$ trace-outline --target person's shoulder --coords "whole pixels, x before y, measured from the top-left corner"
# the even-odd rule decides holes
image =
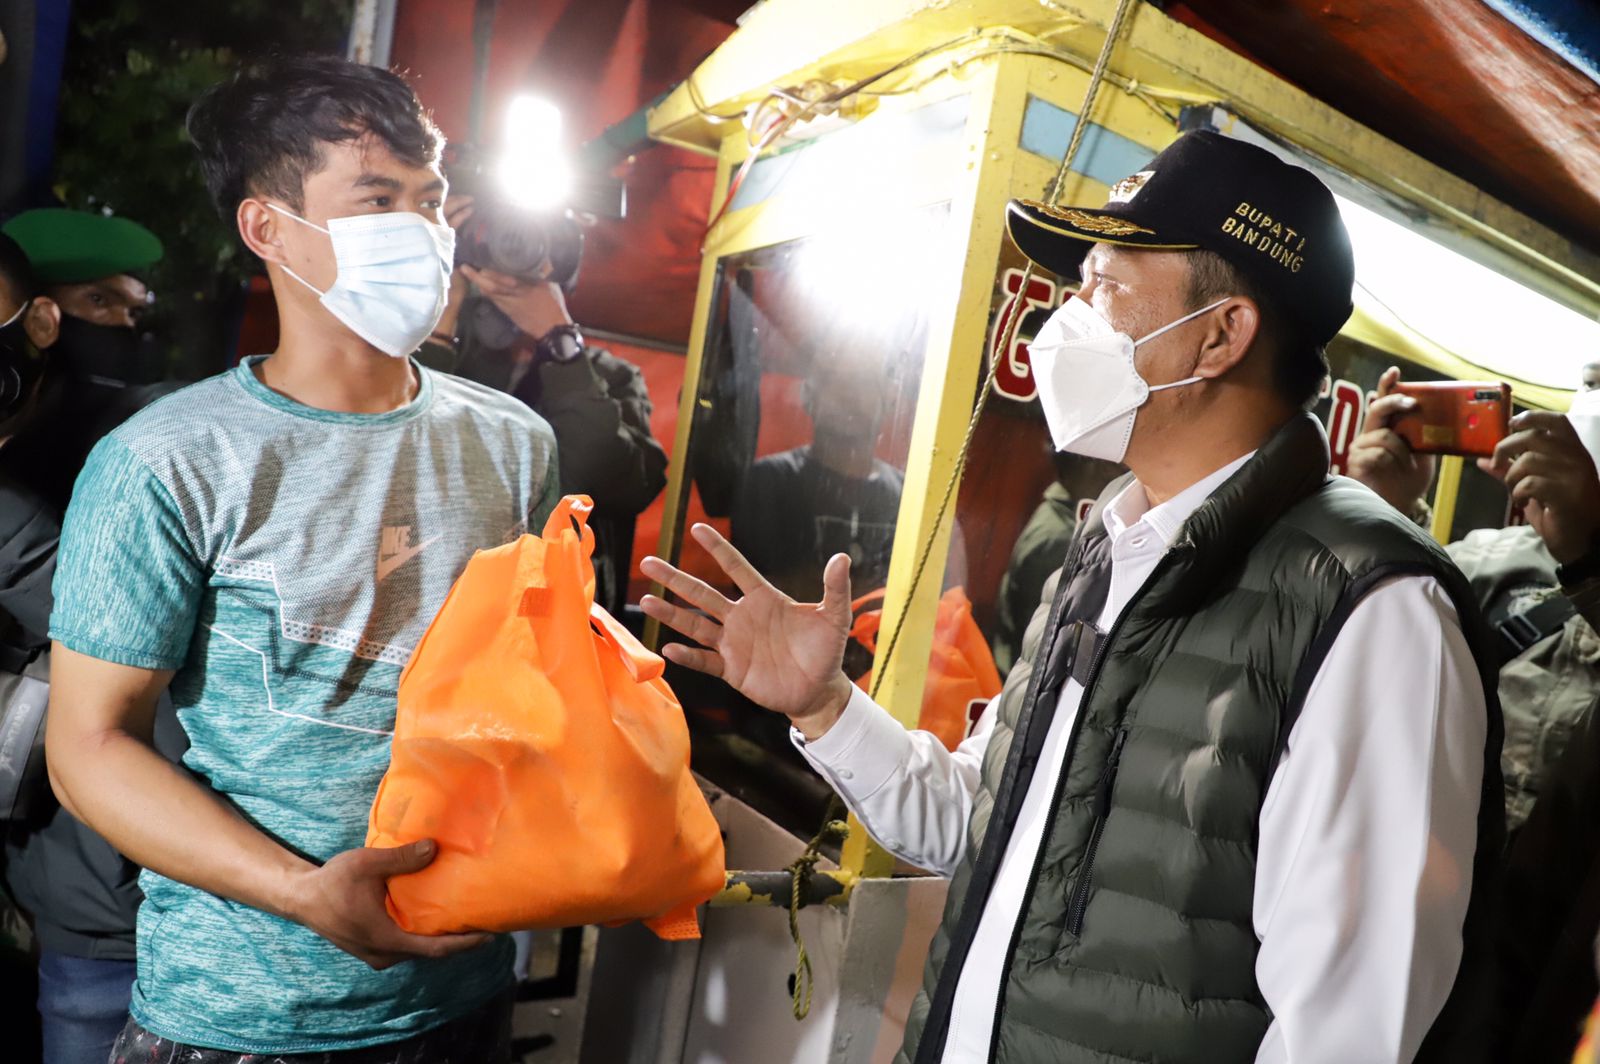
[[[129,397],[122,410],[137,407],[101,437],[101,443],[110,440],[146,461],[154,461],[163,456],[204,453],[215,438],[241,422],[233,415],[240,412],[248,398],[233,376],[232,370],[160,394],[160,389],[143,390]]]
[[[809,446],[801,446],[762,457],[754,461],[749,468],[748,475],[767,477],[795,476],[807,465],[810,450]]]
[[[1323,485],[1289,510],[1279,525],[1296,536],[1308,537],[1350,571],[1397,564],[1426,568],[1450,568],[1449,558],[1429,534],[1364,485],[1346,476],[1330,476]]]
[[[435,396],[434,401],[436,409],[444,418],[461,419],[488,427],[497,427],[551,442],[555,440],[554,432],[546,420],[520,399],[489,386],[466,378],[436,370],[424,370],[431,375]]]
[[[874,459],[873,465],[874,475],[880,481],[889,485],[897,491],[903,489],[904,479],[904,472],[898,467],[882,459]]]
[[[1025,524],[1018,538],[1014,552],[1019,555],[1043,548],[1053,550],[1057,544],[1069,542],[1077,529],[1078,524],[1074,504],[1063,488],[1058,496],[1054,496],[1048,490]]]
[[[127,399],[120,404],[123,409],[136,408],[112,431],[126,442],[182,431],[196,432],[221,409],[236,405],[245,396],[229,370],[187,385],[131,389]],[[206,412],[206,417],[196,417],[197,412]]]

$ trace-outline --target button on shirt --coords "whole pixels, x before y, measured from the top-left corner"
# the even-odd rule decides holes
[[[1256,980],[1274,1017],[1256,1057],[1257,1064],[1410,1062],[1453,986],[1462,950],[1461,931],[1470,894],[1487,716],[1477,669],[1448,596],[1432,577],[1402,576],[1379,583],[1353,609],[1314,679],[1261,809],[1252,923],[1259,939]],[[968,820],[994,718],[994,702],[954,753],[927,732],[907,731],[859,690],[832,729],[815,741],[792,738],[882,846],[913,863],[949,875],[963,857]],[[1084,688],[1067,680],[958,983],[943,1058],[945,1064],[987,1060],[1013,931],[1022,914],[1030,872],[1052,818],[1049,802],[1069,754],[1067,746]],[[1153,508],[1136,481],[1106,507],[1104,521],[1112,543],[1111,587],[1097,625],[1107,632],[1139,591],[1190,515],[1251,456],[1247,455]]]

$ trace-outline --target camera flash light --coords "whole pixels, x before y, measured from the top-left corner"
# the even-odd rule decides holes
[[[505,195],[515,204],[528,209],[547,210],[561,206],[571,193],[574,182],[572,169],[562,146],[562,119],[559,109],[550,101],[524,93],[513,98],[507,109],[506,138],[498,168],[498,177]]]

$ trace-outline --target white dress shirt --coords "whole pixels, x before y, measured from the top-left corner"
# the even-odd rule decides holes
[[[1470,892],[1487,720],[1477,669],[1448,596],[1432,577],[1402,576],[1380,583],[1355,606],[1315,678],[1262,806],[1252,917],[1259,939],[1256,980],[1274,1017],[1256,1057],[1257,1064],[1404,1064],[1411,1061],[1453,986],[1462,951],[1461,934]],[[914,864],[949,875],[963,856],[968,819],[996,709],[992,702],[966,741],[949,753],[931,733],[906,730],[859,690],[833,728],[812,743],[793,733],[796,744],[883,847]],[[1020,916],[1031,868],[1050,820],[1049,801],[1061,772],[1083,688],[1067,680],[958,983],[943,1060],[947,1064],[986,1061],[1012,932]],[[1140,484],[1133,483],[1104,510],[1112,547],[1111,589],[1097,625],[1107,632],[1144,583],[1189,516],[1246,460],[1247,455],[1153,508]]]

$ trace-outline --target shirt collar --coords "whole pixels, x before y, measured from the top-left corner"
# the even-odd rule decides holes
[[[1132,481],[1106,507],[1103,520],[1113,543],[1135,524],[1143,523],[1160,538],[1164,546],[1170,546],[1185,522],[1209,497],[1257,452],[1252,451],[1199,480],[1160,505],[1151,507],[1142,484],[1137,480]]]

